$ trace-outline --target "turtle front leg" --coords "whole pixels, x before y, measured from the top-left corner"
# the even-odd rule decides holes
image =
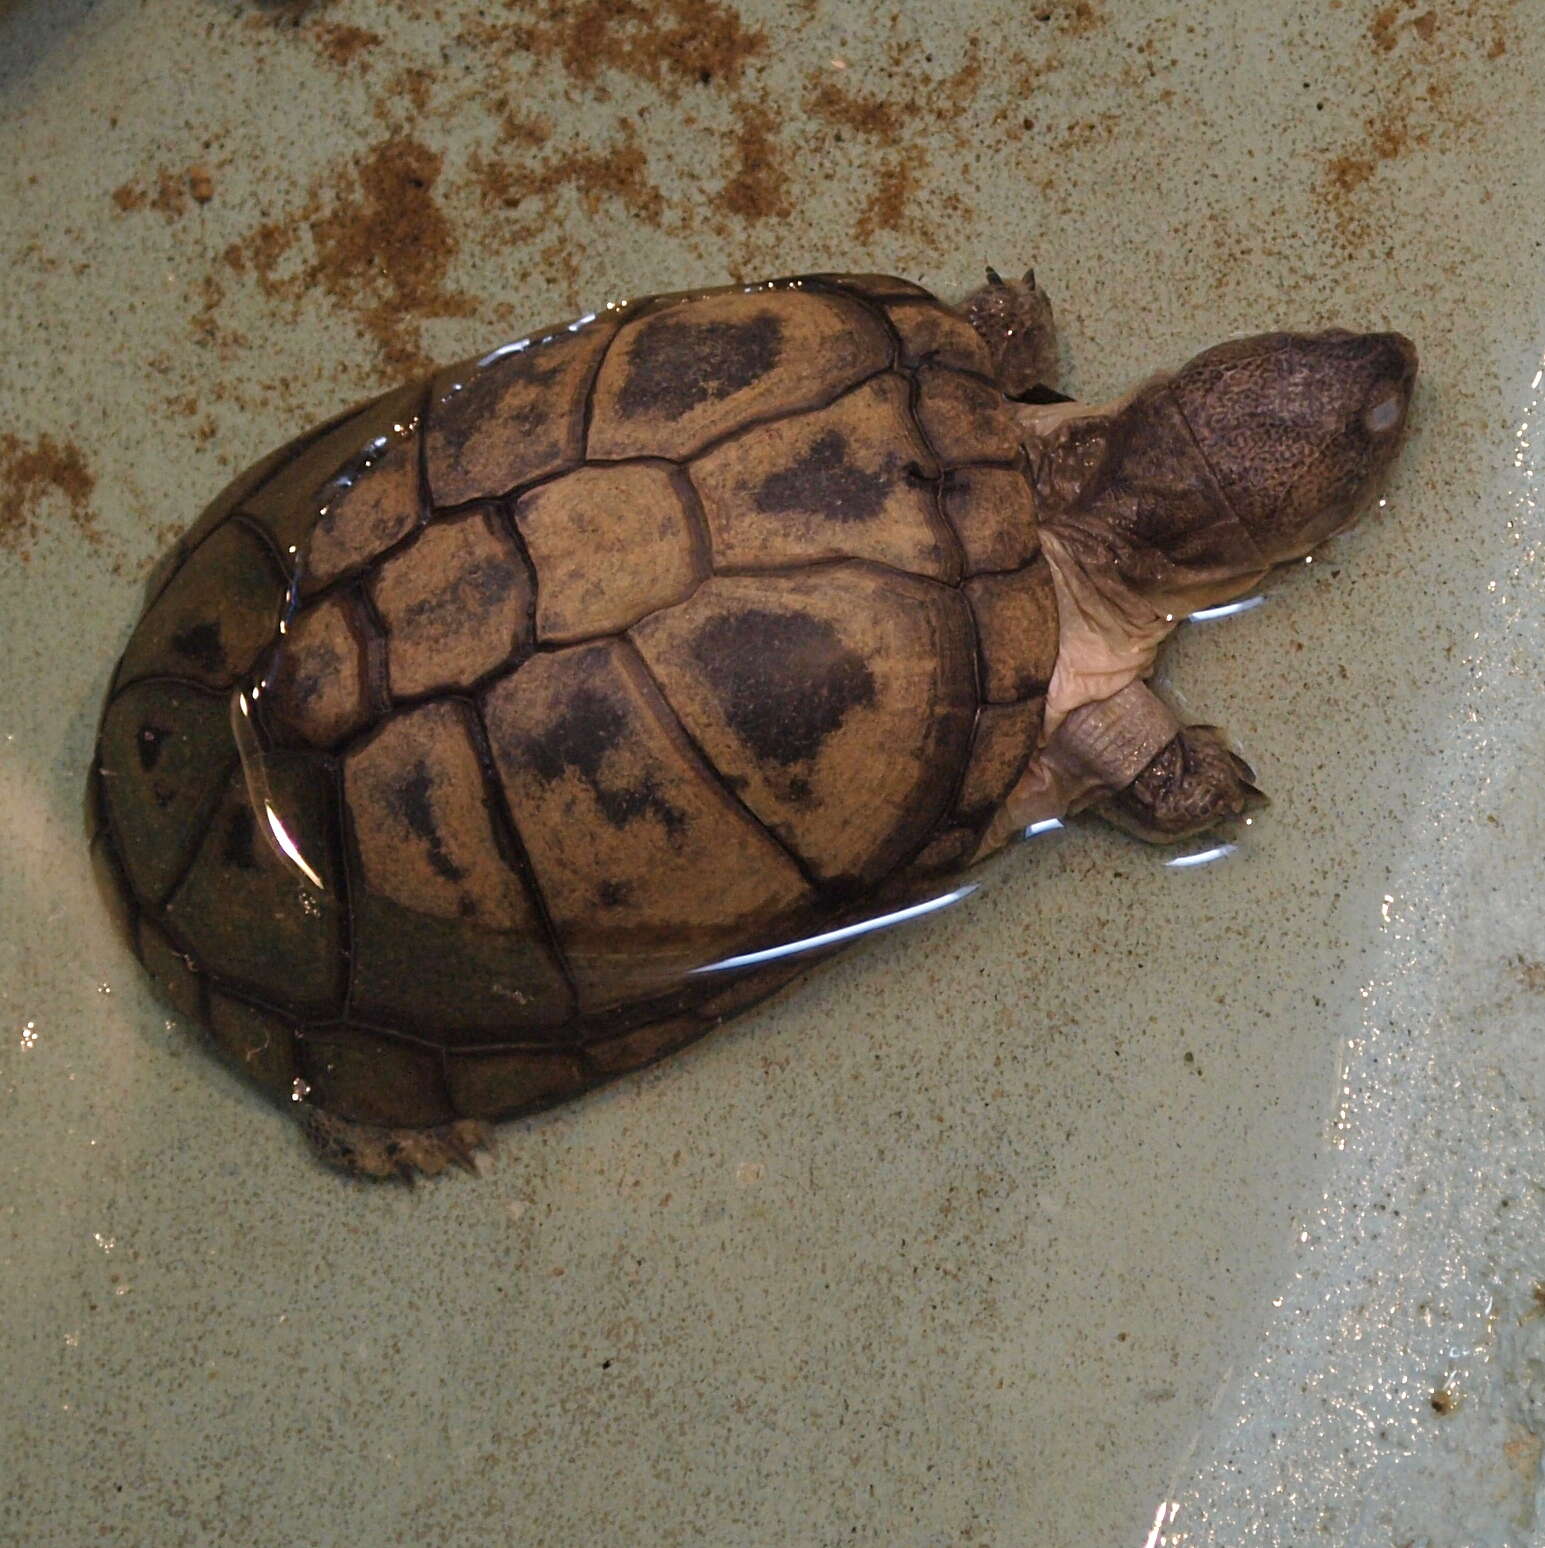
[[[1152,843],[1170,843],[1211,830],[1223,822],[1239,816],[1265,799],[1254,783],[1253,770],[1231,750],[1217,727],[1194,725],[1181,728],[1131,783],[1094,803],[1091,810],[1114,825]]]
[[[1070,713],[1036,756],[1001,809],[981,847],[982,855],[1039,823],[1087,810],[1150,842],[1167,844],[1200,833],[1242,813],[1262,798],[1248,766],[1231,751],[1215,727],[1181,725],[1171,709],[1140,679],[1105,699],[1086,704]]]
[[[1037,286],[1033,269],[1020,280],[1005,280],[989,267],[986,285],[966,298],[960,307],[990,351],[1000,388],[1009,399],[1035,403],[1067,401],[1055,388],[1060,374],[1053,312],[1047,293]]]

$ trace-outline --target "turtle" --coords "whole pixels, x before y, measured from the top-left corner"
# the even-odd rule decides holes
[[[322,1158],[361,1177],[407,1177],[474,1165],[492,1123],[556,1104],[671,1053],[786,985],[875,924],[925,911],[951,881],[1046,822],[1089,808],[1149,841],[1169,842],[1226,824],[1258,797],[1252,772],[1217,728],[1184,724],[1149,683],[1159,646],[1184,616],[1239,596],[1355,519],[1401,444],[1418,359],[1395,332],[1265,333],[1220,344],[1104,405],[1058,392],[1053,308],[1033,274],[1008,282],[989,269],[987,284],[956,307],[900,277],[825,273],[613,302],[378,397],[288,442],[220,492],[161,565],[107,692],[87,792],[93,864],[133,948],[165,998],[257,1085],[297,1111]]]

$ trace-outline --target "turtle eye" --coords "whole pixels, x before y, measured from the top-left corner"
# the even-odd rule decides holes
[[[1363,413],[1364,426],[1369,434],[1377,436],[1386,434],[1397,427],[1402,419],[1405,405],[1403,393],[1397,388],[1393,388],[1378,399]]]

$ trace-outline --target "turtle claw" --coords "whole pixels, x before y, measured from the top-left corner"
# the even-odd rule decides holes
[[[1187,725],[1151,760],[1133,782],[1095,806],[1100,816],[1128,832],[1155,844],[1173,843],[1205,832],[1267,802],[1249,765],[1229,747],[1220,729],[1210,726]]]
[[[479,1120],[463,1119],[425,1128],[392,1128],[355,1122],[304,1104],[301,1114],[304,1131],[322,1161],[354,1176],[400,1181],[412,1187],[420,1176],[435,1177],[451,1166],[478,1176],[477,1150],[492,1148],[489,1133]]]

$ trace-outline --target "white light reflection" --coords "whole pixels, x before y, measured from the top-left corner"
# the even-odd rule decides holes
[[[1251,610],[1263,604],[1267,600],[1263,594],[1255,595],[1217,606],[1201,609],[1188,615],[1188,621],[1207,621],[1217,619]]]
[[[1185,869],[1204,865],[1221,859],[1235,852],[1238,846],[1233,843],[1224,843],[1196,853],[1175,857],[1165,862],[1167,868]]]
[[[275,839],[281,849],[314,885],[320,890],[325,890],[325,885],[322,880],[301,854],[271,804],[265,801],[264,805],[268,823]]]
[[[1061,819],[1053,817],[1039,820],[1031,823],[1023,831],[1022,837],[1033,837],[1044,833],[1061,830],[1065,825]]]
[[[1160,1548],[1166,1527],[1173,1524],[1178,1512],[1179,1502],[1171,1500],[1161,1500],[1157,1508],[1153,1524],[1143,1548]]]
[[[521,352],[531,347],[533,341],[529,336],[500,346],[487,353],[476,362],[477,368],[483,368],[494,362],[511,354]],[[453,393],[461,390],[463,384],[457,383],[450,389]]]
[[[757,951],[730,957],[692,970],[695,975],[738,969],[812,951],[933,913],[956,903],[978,890],[980,883],[971,883],[939,896],[905,908],[816,935]]]

